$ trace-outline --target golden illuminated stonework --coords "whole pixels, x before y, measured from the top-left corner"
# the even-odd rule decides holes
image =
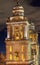
[[[6,42],[6,65],[18,65],[19,64],[19,65],[29,65],[29,64],[33,64],[34,63],[34,65],[37,65],[38,60],[36,61],[36,58],[38,59],[38,46],[37,45],[38,45],[38,36],[37,33],[35,32],[35,28],[34,25],[31,23],[30,25],[27,18],[24,16],[24,9],[23,6],[21,6],[18,4],[14,7],[12,12],[13,12],[13,16],[8,18],[6,25],[7,25],[7,38],[5,39],[5,42]],[[34,56],[36,55],[36,58]],[[35,64],[35,61],[36,61],[36,64]],[[18,3],[18,2],[17,2]],[[35,61],[34,60],[35,60]]]

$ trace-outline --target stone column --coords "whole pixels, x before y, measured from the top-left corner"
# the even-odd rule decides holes
[[[12,25],[12,39],[14,39],[14,25]]]
[[[29,31],[28,25],[25,25],[24,32],[24,38],[27,39],[28,39],[28,29]]]
[[[7,25],[7,38],[10,38],[10,25]]]

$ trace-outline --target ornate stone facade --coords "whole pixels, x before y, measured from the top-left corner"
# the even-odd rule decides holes
[[[6,42],[6,63],[7,65],[14,65],[15,64],[18,65],[18,64],[20,65],[23,64],[23,65],[27,65],[33,63],[33,60],[34,60],[34,56],[32,55],[32,51],[31,50],[33,50],[34,48],[32,49],[32,47],[33,45],[31,43],[35,43],[37,40],[36,40],[37,36],[36,33],[34,32],[34,30],[35,29],[34,26],[32,24],[30,28],[30,25],[27,18],[24,16],[24,8],[18,4],[13,8],[13,16],[9,18],[8,19],[6,24],[7,24],[7,37],[5,41]],[[31,32],[30,31],[31,31]],[[36,48],[36,47],[35,48]],[[36,50],[35,50],[36,51]],[[34,53],[34,52],[33,52]],[[37,52],[36,52],[37,53]],[[37,55],[37,54],[36,54]]]

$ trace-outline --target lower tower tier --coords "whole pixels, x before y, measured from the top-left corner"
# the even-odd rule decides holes
[[[7,40],[5,41],[6,43],[6,65],[29,65],[31,62],[31,46],[28,41],[28,40],[15,41],[11,40]]]

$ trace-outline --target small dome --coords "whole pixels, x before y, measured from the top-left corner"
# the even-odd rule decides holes
[[[13,15],[16,16],[24,16],[24,8],[21,6],[17,6],[13,8]]]
[[[13,10],[18,9],[24,9],[23,6],[17,6],[13,8]]]
[[[27,19],[24,15],[24,10],[23,6],[19,5],[15,5],[17,6],[13,7],[13,11],[11,12],[13,12],[13,16],[11,17],[10,18],[10,22],[18,22],[21,21],[19,22],[24,21],[28,22],[26,21]],[[9,22],[9,19],[8,20]]]

